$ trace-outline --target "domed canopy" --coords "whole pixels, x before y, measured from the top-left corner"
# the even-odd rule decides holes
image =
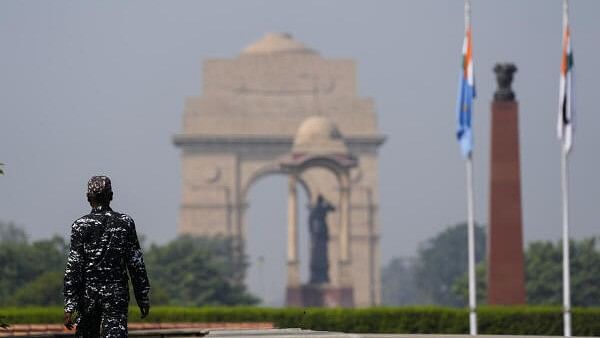
[[[328,118],[324,116],[313,116],[306,119],[299,128],[296,134],[292,150],[293,153],[324,154],[347,154],[348,150],[345,141],[336,125]]]
[[[303,170],[307,168],[317,166],[329,168],[337,174],[344,172],[357,165],[358,161],[349,151],[344,139],[336,125],[328,118],[324,116],[310,116],[300,126],[296,134],[291,152],[281,158],[280,165],[284,168],[295,170]]]
[[[317,53],[313,50],[308,48],[303,44],[293,39],[291,35],[287,33],[267,33],[262,39],[246,47],[241,53],[243,55],[259,55],[264,54],[287,53]]]

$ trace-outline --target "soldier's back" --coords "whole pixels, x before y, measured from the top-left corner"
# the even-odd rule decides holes
[[[99,283],[104,284],[123,283],[127,283],[126,253],[132,220],[128,215],[116,212],[109,208],[94,210],[90,213],[78,219],[73,226],[75,231],[79,231],[83,246],[84,274],[86,282],[93,284]]]

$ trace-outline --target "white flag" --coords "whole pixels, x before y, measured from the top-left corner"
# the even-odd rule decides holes
[[[562,141],[565,151],[570,151],[573,141],[573,126],[575,109],[574,104],[574,87],[573,54],[571,44],[570,31],[566,17],[563,29],[563,47],[561,65],[561,69],[559,95],[559,106],[557,126],[558,138]]]

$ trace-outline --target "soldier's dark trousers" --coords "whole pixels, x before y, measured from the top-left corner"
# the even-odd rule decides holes
[[[102,297],[97,299],[86,299],[87,303],[86,309],[80,314],[80,318],[75,337],[86,338],[123,338],[128,336],[127,325],[128,304],[127,300],[122,297]]]

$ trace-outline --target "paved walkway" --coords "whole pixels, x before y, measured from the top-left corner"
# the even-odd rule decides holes
[[[205,331],[218,329],[221,330],[259,330],[274,329],[273,323],[267,322],[242,322],[196,323],[138,323],[132,322],[128,326],[131,335],[135,332],[153,330],[182,330],[189,329],[199,331]],[[0,329],[0,337],[25,336],[43,335],[48,336],[59,334],[69,335],[75,331],[68,331],[62,324],[13,324],[5,330]]]
[[[215,330],[193,329],[164,329],[160,330],[141,330],[131,331],[129,337],[150,338],[191,337],[198,337],[239,338],[245,337],[252,338],[263,337],[274,338],[297,338],[301,337],[318,338],[472,338],[468,335],[438,335],[434,334],[426,335],[396,334],[348,334],[332,332],[325,332],[294,329],[259,329],[233,330],[221,329]],[[57,338],[65,338],[72,337],[72,333],[34,333],[36,334],[24,335],[20,334],[5,337]],[[533,336],[484,335],[481,335],[482,338],[557,338],[555,337]]]

